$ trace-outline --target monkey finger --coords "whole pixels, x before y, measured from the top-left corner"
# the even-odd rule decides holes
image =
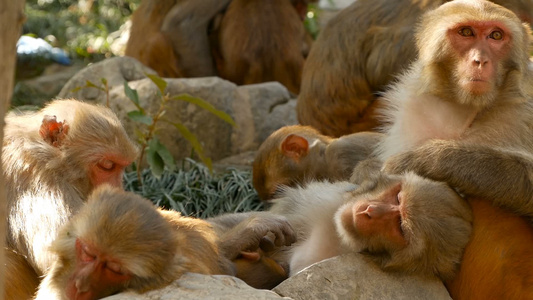
[[[275,236],[271,233],[269,233],[260,239],[259,248],[266,252],[268,252],[272,251],[276,248],[275,243]]]

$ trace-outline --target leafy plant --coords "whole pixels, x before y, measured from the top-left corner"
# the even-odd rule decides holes
[[[109,88],[108,83],[106,78],[101,78],[101,80],[102,86],[98,86],[90,81],[88,80],[86,80],[86,82],[85,86],[78,87],[74,88],[71,92],[74,93],[84,88],[95,88],[99,90],[104,92],[106,95],[106,106],[109,107],[110,107],[109,96]]]
[[[141,173],[143,183],[141,186],[136,172],[127,172],[124,177],[124,188],[151,200],[158,206],[179,211],[184,215],[205,218],[228,212],[235,212],[256,211],[265,209],[264,203],[260,201],[258,196],[251,183],[251,172],[234,169],[228,169],[221,173],[210,172],[206,166],[191,159],[185,159],[179,169],[172,172],[165,170],[159,179],[155,178],[149,170],[145,169]]]
[[[152,115],[148,114],[146,110],[140,105],[137,91],[130,88],[127,82],[124,83],[124,90],[126,95],[138,109],[129,112],[128,117],[139,124],[143,124],[147,126],[145,130],[136,129],[136,135],[141,146],[141,153],[138,160],[137,166],[140,166],[146,154],[146,160],[153,174],[156,178],[160,178],[166,166],[169,171],[175,171],[175,162],[169,150],[161,143],[157,137],[158,126],[160,122],[168,123],[178,130],[183,137],[191,144],[193,150],[202,162],[212,171],[212,162],[210,158],[205,155],[201,144],[193,133],[189,129],[179,122],[175,122],[164,117],[167,107],[168,101],[184,101],[195,104],[205,110],[210,112],[217,117],[235,127],[235,121],[226,113],[217,109],[209,103],[202,99],[186,94],[181,94],[173,96],[164,93],[167,86],[166,81],[156,75],[145,74],[157,87],[157,91],[161,101],[158,110]],[[140,168],[137,168],[137,176],[140,184],[142,184],[141,173]]]

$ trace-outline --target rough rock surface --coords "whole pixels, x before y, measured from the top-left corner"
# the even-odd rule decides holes
[[[215,275],[211,276],[191,273],[186,273],[181,278],[170,285],[159,290],[150,291],[143,294],[139,294],[131,292],[127,292],[105,298],[107,300],[175,300],[232,300],[243,299],[258,300],[281,299],[289,299],[291,298],[282,297],[271,291],[265,290],[258,290],[251,287],[238,278],[222,275]]]
[[[375,265],[365,260],[362,255],[356,253],[332,258],[312,265],[285,281],[272,290],[283,296],[287,296],[297,300],[326,300],[330,299],[341,300],[386,300],[390,299],[401,300],[424,300],[428,299],[437,300],[452,300],[441,281],[435,277],[430,279],[384,272]]]
[[[235,128],[194,104],[183,101],[172,101],[168,103],[165,118],[174,122],[182,123],[195,135],[202,144],[206,155],[215,161],[231,156],[254,150],[274,131],[283,126],[297,124],[295,112],[296,101],[282,85],[276,82],[239,86],[217,77],[208,77],[204,78],[165,79],[168,84],[166,92],[173,96],[185,93],[202,99],[230,115],[236,122]],[[70,97],[102,103],[106,102],[106,94],[94,88],[86,88],[73,92],[76,86],[84,86],[87,80],[99,85],[101,78],[106,78],[110,87],[110,106],[119,116],[129,134],[134,137],[135,128],[140,125],[128,119],[127,113],[135,109],[133,103],[125,96],[123,84],[125,80],[138,92],[140,105],[148,111],[153,113],[159,108],[160,98],[157,93],[157,87],[144,74],[151,71],[132,58],[122,57],[111,59],[92,65],[81,71],[69,81],[60,93],[60,97],[66,98]],[[169,149],[177,160],[191,155],[191,148],[189,144],[171,124],[161,122],[157,135],[165,146]]]

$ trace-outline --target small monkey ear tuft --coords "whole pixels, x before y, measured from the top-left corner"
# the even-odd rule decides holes
[[[293,159],[297,160],[301,157],[303,157],[307,155],[309,149],[309,145],[307,140],[303,137],[295,134],[291,134],[286,137],[282,143],[281,148],[283,154]]]
[[[60,147],[68,132],[69,126],[64,122],[57,122],[56,116],[45,115],[43,118],[39,133],[43,140],[55,147]]]

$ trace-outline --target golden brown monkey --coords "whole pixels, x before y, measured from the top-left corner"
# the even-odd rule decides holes
[[[5,118],[4,141],[2,153],[2,165],[5,178],[8,206],[8,218],[7,247],[24,257],[37,275],[43,275],[52,263],[53,257],[47,249],[57,233],[58,228],[68,220],[81,206],[90,192],[98,185],[105,183],[121,187],[123,170],[134,160],[137,154],[137,147],[131,142],[115,114],[107,108],[73,100],[55,100],[38,112],[19,115],[11,113]],[[27,281],[22,279],[35,274],[28,274],[28,268],[17,264],[6,266],[10,273],[10,279],[13,283],[6,286],[7,295],[24,291],[28,288],[24,286],[17,287],[14,283]]]
[[[326,179],[331,181],[348,180],[354,167],[361,161],[370,157],[375,147],[382,137],[381,133],[364,132],[348,135],[338,138],[334,138],[320,134],[317,130],[309,126],[293,125],[283,127],[271,134],[262,144],[258,150],[253,165],[253,185],[262,200],[268,200],[272,198],[281,186],[290,186],[303,185],[309,181]]]
[[[530,30],[513,12],[491,2],[480,0],[456,0],[424,15],[418,28],[416,36],[419,58],[412,66],[384,96],[389,103],[385,113],[387,120],[392,122],[380,147],[379,156],[386,161],[384,171],[392,173],[413,171],[424,177],[446,182],[468,197],[474,209],[474,237],[466,248],[460,271],[456,279],[446,282],[453,299],[530,299],[533,295],[533,228],[528,220],[533,214],[533,140],[531,136],[533,125],[533,69],[529,60]]]
[[[408,173],[401,176],[380,174],[366,181],[360,186],[345,181],[333,182],[311,182],[306,187],[287,188],[276,201],[270,212],[282,214],[287,217],[297,232],[299,239],[287,253],[291,276],[313,263],[338,255],[352,252],[361,253],[373,261],[384,270],[428,277],[437,276],[443,279],[451,279],[457,270],[463,251],[470,237],[472,217],[471,209],[465,201],[446,184],[423,178],[412,173]],[[355,172],[362,167],[357,166]]]
[[[150,201],[132,193],[108,186],[102,186],[91,194],[86,204],[60,231],[52,246],[52,250],[58,257],[40,286],[36,299],[97,299],[127,290],[132,290],[140,293],[165,286],[177,279],[185,272],[237,275],[232,260],[245,250],[258,248],[263,237],[269,232],[275,236],[271,243],[283,246],[290,245],[294,240],[294,233],[285,218],[266,213],[231,214],[222,216],[209,221],[181,216],[178,212],[158,210]]]
[[[415,24],[424,12],[436,8],[447,1],[443,0],[396,0],[358,0],[340,12],[328,22],[315,41],[303,68],[301,89],[297,105],[298,120],[301,124],[315,127],[323,134],[337,137],[356,132],[376,129],[382,122],[377,112],[382,102],[377,98],[395,78],[401,74],[418,55],[414,40]],[[533,11],[533,0],[497,0],[493,2],[506,6],[521,16],[524,21],[532,21]]]

